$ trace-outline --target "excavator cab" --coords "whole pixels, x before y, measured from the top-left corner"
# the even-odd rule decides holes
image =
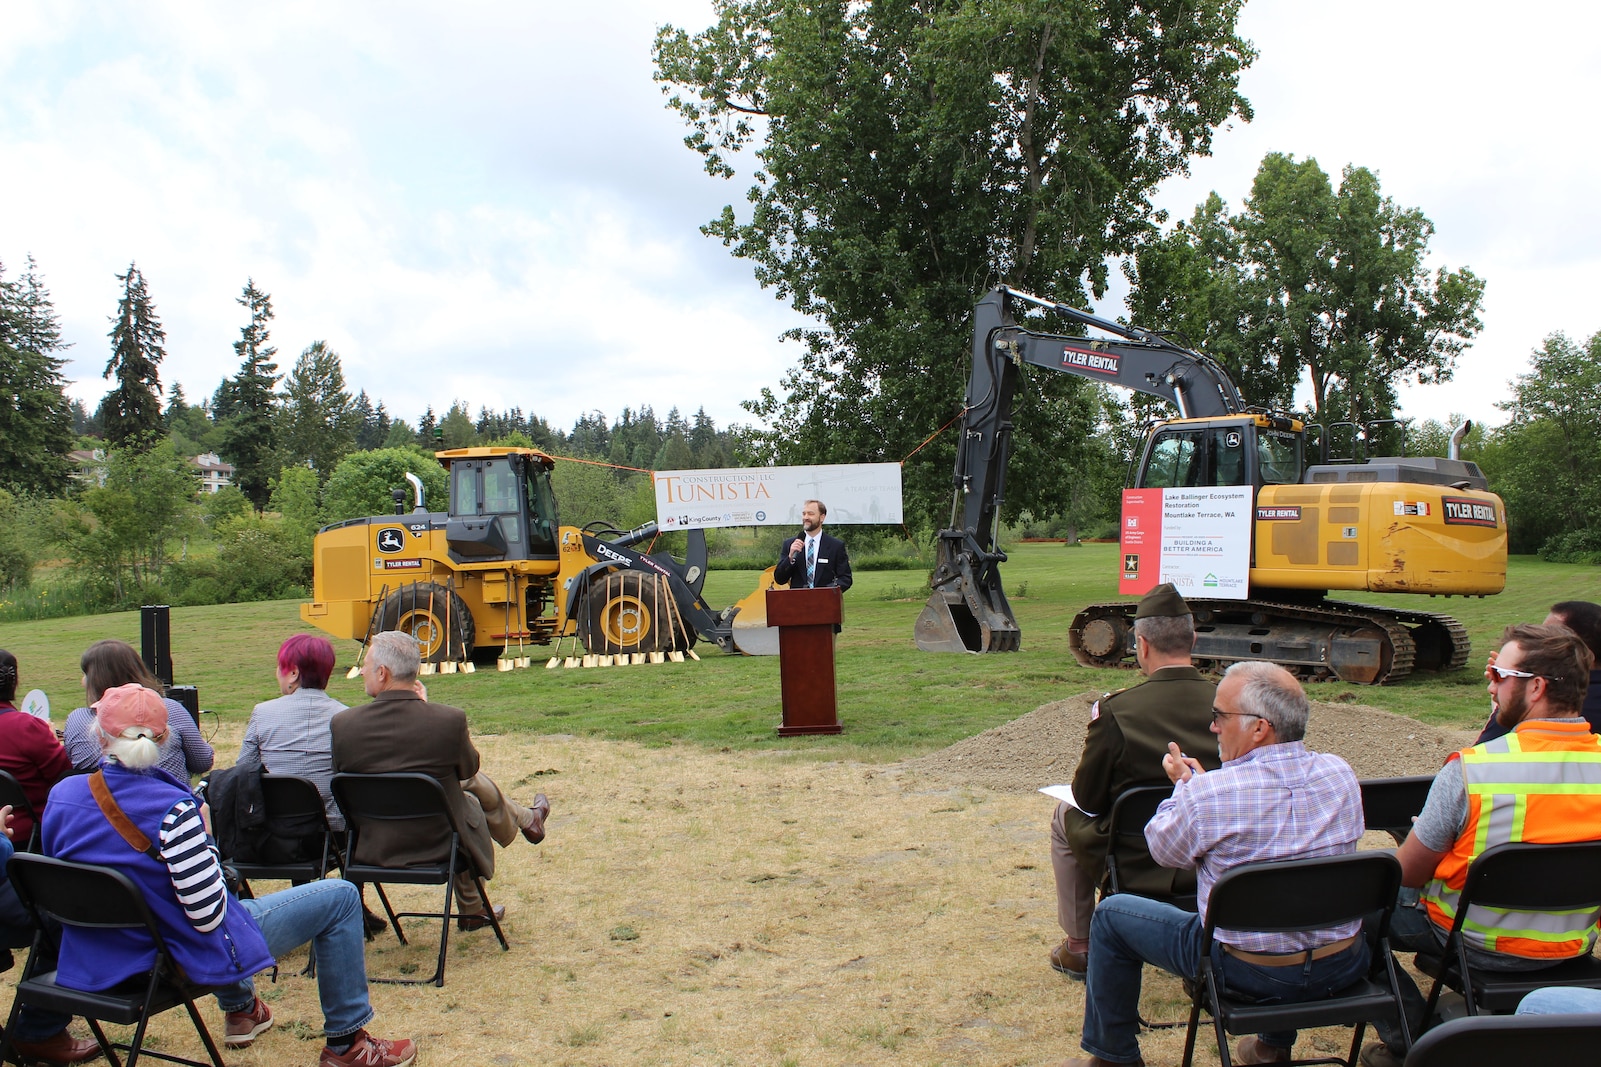
[[[1295,420],[1259,415],[1170,421],[1159,426],[1149,435],[1138,474],[1131,488],[1180,488],[1288,484],[1300,481],[1304,463],[1304,434]]]

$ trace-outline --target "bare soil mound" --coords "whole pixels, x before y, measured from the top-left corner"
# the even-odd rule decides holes
[[[1046,785],[1070,782],[1077,764],[1093,702],[1101,694],[1088,692],[1044,705],[1019,718],[932,754],[903,762],[903,768],[965,785],[1001,792],[1028,793]],[[1370,706],[1313,701],[1306,740],[1310,748],[1343,756],[1360,779],[1434,773],[1448,754],[1473,742],[1473,733],[1435,727]]]

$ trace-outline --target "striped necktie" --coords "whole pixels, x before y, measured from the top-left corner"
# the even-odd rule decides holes
[[[816,541],[813,539],[809,539],[807,549],[807,584],[810,588],[814,583],[815,571],[815,551]]]

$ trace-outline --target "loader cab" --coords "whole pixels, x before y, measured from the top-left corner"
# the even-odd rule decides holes
[[[451,557],[459,562],[557,558],[558,515],[550,482],[551,458],[532,449],[459,449],[435,454],[449,467],[450,505],[447,534]]]
[[[1158,424],[1149,435],[1133,488],[1186,488],[1299,483],[1304,465],[1303,446],[1304,435],[1300,422],[1279,416],[1254,415],[1219,418],[1175,420]]]

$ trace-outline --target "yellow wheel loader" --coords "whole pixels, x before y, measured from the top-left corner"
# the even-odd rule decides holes
[[[1415,668],[1442,670],[1462,667],[1470,651],[1464,627],[1446,614],[1373,607],[1327,599],[1329,590],[1484,596],[1502,592],[1508,551],[1505,508],[1475,464],[1453,457],[1382,457],[1329,463],[1329,432],[1319,432],[1320,463],[1306,464],[1308,427],[1298,418],[1247,407],[1226,371],[1217,361],[1151,333],[1026,294],[999,288],[982,298],[975,309],[971,373],[956,465],[952,528],[940,532],[929,601],[916,622],[916,644],[925,651],[1005,651],[1017,649],[1022,635],[1003,590],[998,566],[1007,559],[996,543],[1011,436],[1013,392],[1026,365],[1160,396],[1176,406],[1180,417],[1155,424],[1147,437],[1130,488],[1252,487],[1253,508],[1248,599],[1186,598],[1195,615],[1198,666],[1250,659],[1272,660],[1308,678],[1330,677],[1367,684],[1398,680]],[[1133,658],[1133,601],[1089,605],[1075,617],[1067,636],[1075,657],[1085,665],[1114,666]],[[1027,309],[1112,335],[1108,338],[1037,333],[1016,321]]]
[[[541,645],[575,634],[588,652],[602,656],[689,651],[699,638],[734,653],[737,617],[747,633],[766,626],[760,591],[731,607],[715,612],[700,596],[707,564],[704,531],[690,530],[687,559],[635,550],[657,534],[654,522],[626,532],[592,524],[584,529],[560,525],[550,479],[554,458],[533,448],[459,448],[435,453],[450,477],[448,511],[429,511],[420,479],[408,474],[416,494],[409,513],[404,490],[395,490],[395,514],[354,519],[322,528],[315,539],[313,599],[300,607],[303,620],[336,637],[365,642],[375,632],[401,630],[417,638],[425,663],[495,660],[507,646]]]

